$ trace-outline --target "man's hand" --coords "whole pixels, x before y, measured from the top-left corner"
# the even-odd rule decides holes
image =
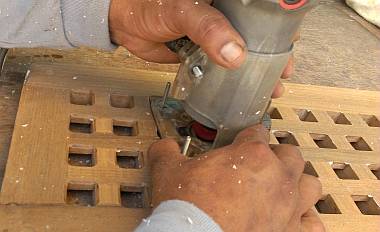
[[[186,35],[203,49],[213,61],[222,66],[231,69],[238,68],[245,60],[247,53],[245,42],[221,12],[209,5],[213,0],[112,0],[110,8],[109,19],[110,31],[113,42],[119,45],[126,47],[132,53],[141,58],[149,61],[165,63],[176,63],[179,61],[177,55],[171,51],[165,46],[165,42],[171,41],[182,37]],[[282,77],[286,78],[291,75],[293,62],[292,57],[285,69]],[[280,82],[272,94],[274,98],[281,96],[284,89]]]
[[[263,126],[259,125],[244,130],[237,136],[233,144],[204,154],[199,158],[189,159],[181,155],[179,147],[174,140],[167,139],[161,140],[152,145],[148,153],[152,171],[153,183],[153,206],[155,207],[163,201],[176,199],[191,202],[204,211],[218,223],[224,231],[258,231],[262,232],[271,231],[277,232],[282,231],[294,232],[298,231],[323,232],[324,228],[316,213],[311,209],[321,196],[321,185],[317,178],[303,173],[304,163],[300,153],[296,147],[289,145],[276,145],[271,148],[268,144],[268,132]]]

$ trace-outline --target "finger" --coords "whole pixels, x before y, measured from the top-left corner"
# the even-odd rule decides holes
[[[320,181],[315,177],[310,175],[304,174],[303,173],[299,182],[300,203],[299,208],[300,215],[304,214],[318,202],[322,195],[322,186]]]
[[[145,48],[149,47],[152,49],[148,50],[144,49],[137,51],[133,51],[129,48],[128,50],[140,58],[145,60],[147,61],[159,63],[168,63],[166,64],[173,63],[179,63],[179,59],[177,55],[168,49],[165,44],[161,43],[151,43],[147,42],[145,43],[146,47]],[[141,47],[145,44],[141,43]]]
[[[273,145],[272,148],[273,151],[281,162],[285,165],[290,175],[291,174],[298,181],[302,174],[304,169],[305,163],[300,152],[298,148],[292,145],[286,144],[282,144],[278,145]]]
[[[291,56],[289,58],[287,65],[284,70],[281,77],[283,79],[287,79],[291,77],[294,71],[294,56],[292,53]]]
[[[171,163],[172,162],[180,160],[184,158],[184,156],[180,154],[180,149],[178,144],[175,140],[171,139],[163,139],[156,142],[151,145],[148,151],[148,158],[149,162],[151,165],[154,171],[157,167],[161,167],[163,165],[167,165]]]
[[[178,63],[179,61],[177,54],[168,49],[164,43],[148,41],[134,36],[127,36],[121,33],[114,33],[114,40],[116,40],[116,43],[122,46],[127,48],[130,52],[139,57],[147,61],[153,62],[164,63]]]
[[[249,141],[256,142],[261,142],[267,144],[269,143],[269,132],[267,128],[265,128],[262,124],[259,124],[255,125],[245,129],[238,134],[235,138],[233,144],[236,144]]]
[[[244,61],[247,53],[245,43],[239,34],[232,26],[224,15],[216,9],[202,1],[196,2],[190,0],[186,1],[177,1],[178,6],[173,8],[172,17],[165,22],[175,28],[171,31],[179,31],[187,35],[190,39],[201,47],[213,61],[222,66],[228,68],[238,68]],[[184,14],[177,14],[179,9]]]
[[[301,220],[299,215],[293,215],[289,222],[288,223],[284,232],[300,232],[301,230]]]
[[[314,210],[310,209],[302,216],[301,221],[301,232],[324,232],[326,231],[324,226],[321,220],[318,215]]]
[[[285,89],[282,83],[280,82],[282,81],[278,81],[276,86],[272,94],[272,98],[278,98],[282,96],[284,92]]]
[[[321,184],[318,179],[312,176],[306,174],[302,174],[299,183],[299,200],[297,205],[297,209],[295,213],[289,222],[287,228],[286,232],[297,231],[302,231],[302,221],[301,217],[311,209],[320,198],[322,193]]]

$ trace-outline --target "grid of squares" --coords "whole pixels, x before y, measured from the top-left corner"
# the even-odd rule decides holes
[[[19,113],[27,106],[41,113],[40,108],[48,109],[43,121],[38,118],[39,114],[19,114],[17,124],[34,121],[27,127],[15,128],[15,135],[35,135],[30,131],[38,129],[40,124],[43,130],[44,139],[32,153],[26,148],[23,152],[28,159],[20,159],[18,148],[13,150],[8,160],[6,184],[2,191],[2,203],[49,205],[64,204],[64,195],[68,208],[82,212],[99,212],[110,209],[130,215],[120,224],[139,220],[150,210],[121,208],[118,207],[145,207],[150,177],[145,168],[147,164],[143,162],[147,146],[156,139],[154,122],[150,123],[148,100],[142,106],[142,92],[147,96],[153,91],[134,90],[136,85],[135,80],[141,79],[138,73],[123,73],[120,78],[97,82],[97,73],[91,71],[74,81],[73,75],[77,76],[83,71],[79,70],[67,72],[50,72],[58,75],[51,75],[46,70],[51,70],[50,64],[39,70],[34,67],[24,89],[20,103]],[[306,94],[303,87],[294,86],[295,90],[286,100],[273,101],[275,108],[271,110],[274,131],[271,137],[271,143],[291,143],[299,146],[306,160],[305,172],[318,177],[323,185],[323,195],[316,207],[329,231],[356,231],[360,227],[367,231],[375,231],[380,194],[379,190],[379,136],[374,133],[379,131],[379,116],[371,107],[378,103],[378,98],[366,93],[354,94],[350,91],[341,91],[311,92],[308,85]],[[17,145],[36,139],[30,136],[14,136],[11,142]],[[116,93],[110,93],[110,89],[136,94],[132,96]],[[118,126],[125,126],[126,135],[117,134]],[[327,214],[328,209],[334,212],[334,204],[340,214]],[[70,205],[95,206],[95,210],[84,207],[72,207]],[[45,119],[54,118],[54,123],[45,125]],[[25,177],[21,180],[12,178],[24,173]],[[45,140],[50,149],[37,150],[45,145]],[[89,215],[83,214],[76,218],[88,218]],[[136,141],[143,141],[144,145],[136,145]],[[72,224],[80,227],[81,220]],[[103,180],[99,182],[98,176],[104,176]],[[155,84],[159,88],[166,83]],[[135,156],[142,156],[141,162]],[[118,206],[116,207],[96,207],[98,206]],[[47,96],[53,100],[47,102]],[[117,125],[121,119],[124,123]],[[33,102],[44,104],[29,104]]]
[[[99,202],[99,187],[97,183],[73,183],[69,182],[67,188],[66,203],[71,205],[88,206],[96,206]],[[291,109],[295,117],[301,123],[308,123],[325,124],[347,126],[355,126],[357,122],[351,122],[349,118],[343,112],[338,112],[328,111],[324,114],[325,118],[320,122],[317,115],[312,110],[302,109]],[[91,145],[79,144],[70,144],[68,151],[68,165],[78,167],[82,169],[91,168],[96,168],[97,164],[97,148]],[[148,204],[146,187],[136,186],[130,186],[119,184],[117,191],[120,206],[130,208],[146,208]],[[114,157],[114,162],[113,167],[107,168],[122,169],[139,169],[143,168],[143,153],[140,151],[133,151],[115,148],[109,155]],[[93,117],[78,115],[74,113],[70,115],[70,121],[69,130],[73,133],[91,134],[96,132],[95,121]],[[380,210],[379,205],[373,197],[369,195],[350,195],[352,201],[356,206],[359,212],[364,215],[380,215]],[[110,120],[112,131],[115,136],[135,136],[139,134],[138,122],[125,120],[112,119]],[[328,133],[324,133],[308,131],[309,139],[315,144],[314,148],[327,149],[347,149],[347,146],[342,148],[337,145],[332,137]],[[354,168],[348,163],[344,163],[331,161],[329,164],[337,179],[343,180],[353,180],[360,181],[359,177],[356,173]],[[339,204],[335,200],[335,195],[326,193],[318,202],[315,206],[316,210],[321,214],[342,214]],[[93,106],[96,102],[96,95],[93,91],[83,90],[72,90],[70,94],[70,104],[79,105],[84,107]],[[366,139],[356,134],[354,135],[345,135],[344,139],[351,149],[359,152],[374,151]],[[279,144],[292,144],[296,146],[303,147],[303,143],[297,137],[297,135],[288,130],[273,130],[273,135]],[[120,94],[111,94],[109,96],[109,106],[116,108],[120,108],[131,109],[135,107],[134,97]],[[380,127],[379,117],[375,115],[358,115],[362,121],[361,127],[366,126],[373,128]],[[318,172],[318,168],[314,168],[313,161],[307,161],[305,165],[305,173],[321,178],[323,183],[323,177]],[[284,117],[281,109],[273,107],[268,111],[273,121],[280,120],[285,121],[288,117]],[[379,180],[379,167],[375,164],[371,164],[366,167],[370,170],[373,175],[374,179]]]
[[[129,208],[146,208],[149,206],[148,191],[148,186],[128,183],[118,180],[113,183],[101,185],[94,181],[85,180],[80,181],[74,180],[68,180],[66,196],[65,200],[67,205],[84,206],[88,207],[102,205],[106,205],[119,206]],[[112,149],[85,143],[68,144],[67,162],[69,170],[73,170],[73,173],[97,173],[96,170],[105,169],[109,172],[119,173],[131,172],[135,170],[141,171],[144,167],[144,151],[134,149],[122,148],[116,147]],[[78,135],[87,135],[91,137],[93,134],[105,132],[106,136],[114,136],[124,139],[132,138],[138,136],[140,130],[138,121],[128,119],[128,113],[126,119],[110,118],[102,122],[102,128],[97,128],[97,120],[96,115],[89,116],[74,112],[71,112],[68,128],[70,133]],[[97,105],[96,96],[96,92],[89,90],[70,90],[70,104],[85,108]],[[109,93],[108,107],[123,110],[123,109],[132,110],[136,107],[135,97],[118,93]],[[102,192],[112,196],[104,197]],[[78,179],[75,175],[73,179]]]
[[[68,183],[66,203],[72,204],[92,206],[98,203],[98,192],[99,187],[96,183],[82,184]],[[356,122],[351,122],[347,116],[341,112],[335,112],[329,111],[325,113],[326,118],[321,122],[312,110],[302,109],[292,109],[298,121],[304,123],[328,124],[346,126],[355,126]],[[76,166],[82,168],[92,168],[96,167],[97,161],[97,148],[92,146],[75,144],[69,146],[68,161],[69,166]],[[141,208],[147,205],[144,195],[147,191],[145,187],[119,185],[118,192],[121,206],[136,208]],[[143,156],[141,151],[133,151],[123,150],[115,148],[110,155],[114,156],[115,163],[113,168],[132,169],[138,169],[143,167]],[[71,114],[70,121],[69,130],[74,133],[81,133],[90,134],[96,131],[94,118]],[[379,210],[379,206],[371,195],[352,195],[352,200],[362,214],[378,215]],[[138,133],[138,123],[135,121],[127,121],[111,119],[113,134],[117,136],[136,136]],[[309,136],[309,140],[315,144],[315,148],[328,149],[347,149],[347,145],[343,148],[337,146],[332,137],[328,133],[312,132],[308,131]],[[341,163],[332,161],[328,163],[338,179],[345,180],[360,180],[353,167],[348,163]],[[72,90],[70,94],[70,103],[86,107],[94,105],[96,100],[95,95],[92,91],[76,91]],[[340,208],[335,201],[333,195],[329,194],[325,194],[321,200],[316,204],[317,211],[322,214],[341,214]],[[374,150],[363,137],[356,135],[344,135],[345,140],[352,150],[359,152],[372,151]],[[279,144],[292,144],[296,146],[303,147],[302,141],[297,139],[297,135],[288,130],[273,130],[273,134]],[[135,106],[134,97],[118,94],[110,94],[109,101],[110,107],[131,109]],[[358,115],[364,123],[359,126],[380,127],[379,117],[375,115]],[[285,120],[280,108],[272,107],[269,111],[272,120]],[[320,177],[317,169],[313,166],[313,162],[308,161],[305,166],[305,173]],[[366,167],[372,172],[374,178],[379,179],[379,168],[375,164],[371,164]]]
[[[333,125],[355,126],[355,124],[351,123],[344,113],[340,112],[333,112],[329,111],[325,114],[329,116],[330,122],[325,120],[323,122],[319,122],[312,110],[300,109],[294,109],[294,114],[298,116],[299,121],[309,123],[315,123],[319,127],[323,127],[326,123]],[[309,131],[308,133],[310,137],[314,142],[316,146],[320,148],[333,149],[339,149],[327,132],[323,134],[319,133],[314,133]],[[375,151],[370,145],[364,138],[359,135],[345,135],[344,138],[347,143],[356,151]],[[287,131],[273,130],[273,134],[279,144],[291,144],[296,146],[300,146],[299,142],[294,134],[289,130]],[[362,120],[363,123],[370,128],[379,128],[380,126],[379,116],[373,115],[358,115]],[[285,120],[282,115],[279,109],[275,107],[271,107],[268,112],[272,120]],[[358,126],[363,127],[363,124],[359,124]]]
[[[322,149],[327,152],[333,152],[338,151],[342,153],[347,152],[358,156],[370,153],[379,153],[378,147],[371,137],[377,137],[380,124],[379,115],[366,115],[362,114],[354,115],[341,112],[311,110],[294,108],[272,106],[268,111],[274,125],[272,129],[271,140],[272,144],[291,144],[297,146],[302,150],[315,150]],[[315,154],[306,160],[304,173],[318,177],[325,189],[322,197],[315,206],[316,211],[321,215],[344,214],[366,215],[380,216],[380,209],[378,195],[372,197],[371,192],[379,193],[376,189],[380,182],[380,164],[376,163],[362,164],[331,160],[324,160]],[[375,131],[368,141],[368,136],[361,136],[361,134],[368,134],[369,130]],[[281,126],[285,124],[290,124],[288,129]],[[347,205],[351,205],[351,209],[347,209]],[[371,186],[367,183],[373,183],[374,187]],[[344,128],[341,130],[336,128]],[[351,159],[347,156],[347,160]],[[364,184],[359,184],[363,181]]]

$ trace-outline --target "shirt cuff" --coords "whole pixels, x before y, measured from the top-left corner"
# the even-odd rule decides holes
[[[160,232],[222,232],[222,230],[218,224],[210,217],[204,212],[191,203],[179,200],[170,200],[161,203],[153,212],[151,216],[143,220],[135,232],[149,232],[151,231]]]
[[[61,6],[64,30],[66,38],[73,47],[82,47],[80,46],[93,47],[102,50],[113,50],[118,47],[111,43],[108,20],[110,4],[110,0],[75,0],[77,1],[69,0],[61,0]]]

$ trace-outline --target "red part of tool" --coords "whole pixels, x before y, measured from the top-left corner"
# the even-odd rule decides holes
[[[288,10],[294,10],[299,8],[303,6],[307,1],[308,0],[301,0],[297,3],[293,4],[289,4],[284,1],[286,0],[279,0],[279,3],[282,8]]]
[[[192,129],[196,136],[200,139],[206,141],[214,141],[214,138],[215,140],[217,134],[217,130],[212,129],[205,126],[197,122],[193,122],[191,126]]]

